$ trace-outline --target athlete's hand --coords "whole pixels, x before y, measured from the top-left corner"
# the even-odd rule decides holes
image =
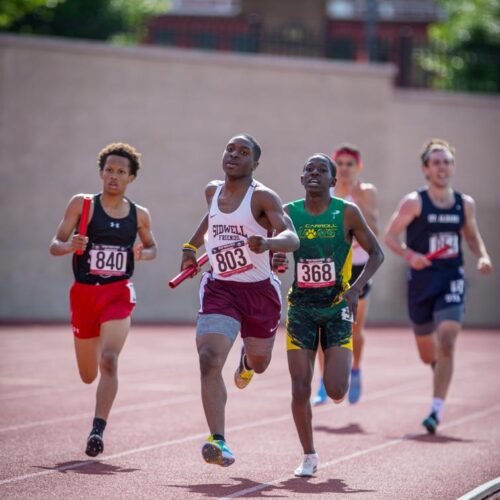
[[[134,259],[135,261],[139,261],[142,260],[142,252],[144,248],[143,244],[141,243],[137,243],[139,244],[134,245],[133,250],[134,255]]]
[[[198,265],[197,262],[196,255],[194,252],[188,251],[183,251],[182,253],[181,268],[180,266],[181,271],[182,271],[190,267],[194,267],[196,268],[196,272],[191,277],[191,278],[195,276],[201,269]]]
[[[431,266],[432,262],[423,254],[414,251],[410,251],[405,255],[405,259],[411,268],[416,270],[420,270]]]
[[[353,319],[353,323],[356,323],[357,315],[357,311],[360,292],[362,291],[353,286],[346,291],[342,294],[342,298],[346,300],[349,310],[349,312]]]
[[[272,261],[272,268],[274,271],[281,272],[285,272],[288,268],[289,261],[288,260],[286,253],[282,252],[278,252],[273,254]]]
[[[247,241],[249,249],[255,253],[262,253],[270,249],[270,244],[267,238],[260,236],[255,235],[249,237]]]
[[[477,268],[480,273],[484,275],[489,275],[492,271],[492,265],[491,260],[487,257],[482,257],[478,259]]]
[[[70,244],[70,248],[72,252],[81,251],[85,251],[87,245],[89,240],[90,239],[86,236],[78,234],[74,234],[71,239]]]

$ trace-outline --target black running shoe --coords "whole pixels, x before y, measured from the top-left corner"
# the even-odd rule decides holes
[[[438,427],[439,421],[435,412],[431,412],[429,416],[425,419],[423,420],[422,425],[425,427],[429,434],[435,434],[437,427]]]
[[[101,453],[102,453],[104,449],[104,445],[102,435],[95,433],[91,433],[88,438],[85,453],[91,457],[95,457]]]

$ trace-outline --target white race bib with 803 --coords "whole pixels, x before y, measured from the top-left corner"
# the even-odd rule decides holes
[[[214,257],[215,269],[220,276],[225,278],[237,274],[242,273],[254,267],[251,261],[249,250],[244,241],[238,241],[236,242],[217,247],[212,250],[212,253]]]

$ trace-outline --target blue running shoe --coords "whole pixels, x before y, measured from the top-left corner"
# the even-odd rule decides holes
[[[435,412],[431,412],[429,416],[423,420],[422,424],[426,429],[429,434],[435,434],[439,421]]]
[[[231,465],[235,462],[235,457],[229,449],[224,441],[220,440],[215,440],[213,436],[209,436],[206,443],[202,447],[202,455],[204,459],[207,463],[212,464],[219,465],[223,467],[227,467]]]
[[[351,377],[349,389],[348,393],[348,397],[349,403],[354,404],[358,402],[360,398],[361,394],[361,373],[360,369],[352,369],[351,372]]]
[[[324,387],[323,378],[322,380],[321,378],[319,387],[316,395],[313,399],[312,402],[313,406],[317,406],[326,403],[328,399],[325,386]]]

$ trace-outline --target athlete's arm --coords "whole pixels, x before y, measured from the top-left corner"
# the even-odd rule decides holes
[[[384,259],[384,255],[381,247],[373,232],[368,225],[360,210],[356,205],[348,203],[345,207],[344,220],[344,224],[345,230],[349,231],[367,253],[369,257],[362,271],[356,280],[351,286],[343,295],[347,302],[351,313],[353,314],[354,321],[356,320],[357,308],[359,297],[364,287],[382,263]]]
[[[77,234],[72,234],[79,222],[82,213],[84,194],[79,194],[72,197],[67,206],[64,216],[57,229],[56,233],[51,242],[49,248],[50,253],[55,256],[65,255],[79,250],[84,251],[88,242],[88,237]],[[89,220],[91,219],[92,213],[89,214]]]
[[[157,244],[152,231],[151,217],[149,211],[142,206],[136,205],[138,220],[138,226],[137,230],[140,241],[140,243],[134,245],[134,258],[136,261],[143,260],[153,260],[157,254]]]
[[[405,259],[412,269],[422,269],[431,265],[431,261],[422,254],[411,250],[400,238],[401,233],[405,230],[414,219],[420,215],[421,209],[421,203],[420,198],[417,192],[412,192],[404,197],[401,201],[398,207],[391,217],[385,232],[384,242],[395,254],[400,256]]]
[[[204,243],[204,236],[208,229],[208,212],[210,208],[212,200],[218,185],[223,181],[212,181],[205,187],[205,194],[208,210],[200,222],[197,228],[189,240],[188,243],[199,249]],[[187,249],[182,251],[181,268],[180,266],[181,271],[189,267],[193,266],[197,267],[197,254],[193,251]]]
[[[275,252],[272,256],[272,270],[280,272],[284,272],[288,269],[289,263],[287,255],[285,252]],[[283,208],[286,221],[288,218],[293,226],[293,222],[289,216],[289,212],[288,205],[284,205]]]
[[[204,236],[208,229],[208,213],[206,213],[192,236],[188,242],[189,244],[195,246],[193,247],[200,248],[204,243]],[[188,249],[182,250],[181,271],[189,267],[193,266],[197,266],[197,253]]]
[[[478,258],[477,269],[483,274],[490,274],[492,270],[492,264],[479,230],[475,213],[475,203],[472,197],[463,194],[465,217],[465,223],[462,229],[462,233],[465,240],[472,253]]]
[[[249,248],[256,253],[262,253],[268,250],[275,252],[291,252],[296,250],[301,245],[290,217],[285,215],[281,201],[277,194],[270,190],[267,189],[254,192],[254,198],[262,217],[256,218],[262,225],[272,231],[274,236],[265,238],[261,236],[251,235],[248,239]]]
[[[379,213],[377,197],[377,190],[375,186],[371,184],[365,184],[364,182],[361,192],[361,201],[358,205],[362,212],[368,225],[376,237],[379,235]]]

